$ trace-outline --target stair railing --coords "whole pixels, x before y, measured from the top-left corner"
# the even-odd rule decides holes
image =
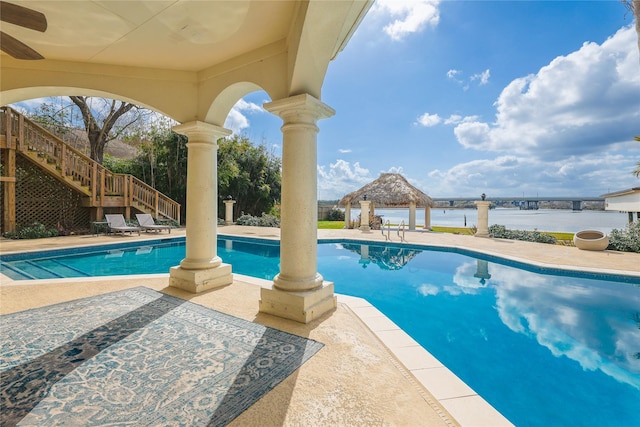
[[[406,226],[404,220],[401,220],[401,222],[398,227],[397,233],[398,237],[400,237],[401,242],[406,242],[405,237],[405,228]]]
[[[147,211],[153,212],[156,218],[164,218],[180,222],[180,205],[176,202],[135,177],[130,175],[113,173],[78,150],[68,145],[58,137],[9,107],[0,107],[0,135],[6,135],[10,147],[14,142],[18,151],[25,153],[32,153],[57,169],[63,179],[68,178],[78,183],[90,193],[92,205],[98,207],[100,201],[109,196],[123,197],[123,206],[137,205]]]
[[[390,235],[391,229],[391,225],[390,220],[388,220],[382,225],[381,229],[382,235],[385,236],[385,241],[391,241]],[[387,232],[385,235],[385,231],[384,228],[387,227]]]

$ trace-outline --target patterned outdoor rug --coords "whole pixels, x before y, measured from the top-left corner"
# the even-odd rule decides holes
[[[323,347],[321,343],[240,319],[144,287],[140,287],[13,314],[1,316],[2,340],[0,351],[0,425],[76,426],[99,425],[158,425],[215,426],[227,424],[287,377]]]

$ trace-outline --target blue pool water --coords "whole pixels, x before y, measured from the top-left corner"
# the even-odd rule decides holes
[[[640,278],[544,270],[470,252],[411,246],[367,244],[345,241],[321,243],[318,248],[318,270],[328,280],[334,280],[336,292],[365,298],[377,307],[515,424],[521,426],[640,426]],[[84,249],[25,256],[2,256],[2,273],[15,278],[22,271],[29,276],[66,277],[144,273],[165,273],[184,257],[184,239],[167,239],[143,246],[103,247],[93,254]],[[225,262],[233,264],[233,272],[269,279],[279,272],[279,245],[273,242],[234,238],[218,242],[218,253]]]

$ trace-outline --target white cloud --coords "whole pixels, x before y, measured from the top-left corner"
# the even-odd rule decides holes
[[[594,281],[585,287],[565,277],[546,276],[512,268],[501,264],[478,260],[474,262],[464,262],[456,268],[452,283],[442,284],[422,283],[416,287],[417,293],[427,298],[445,292],[451,295],[478,294],[485,288],[490,288],[490,292],[495,294],[495,309],[502,323],[516,333],[531,337],[557,357],[566,357],[577,362],[584,370],[597,370],[619,381],[640,389],[640,379],[636,374],[640,366],[634,356],[640,345],[640,338],[635,324],[621,317],[618,313],[635,313],[640,298],[636,295],[631,296],[623,286],[613,286],[609,283]],[[614,311],[608,307],[617,307]]]
[[[424,113],[423,115],[419,116],[414,124],[425,127],[431,127],[435,126],[439,124],[450,125],[457,125],[465,123],[473,124],[478,122],[479,118],[478,116],[464,116],[453,114],[446,118],[442,118],[437,114]]]
[[[229,113],[225,121],[224,127],[233,131],[234,134],[238,134],[243,130],[249,127],[249,121],[247,117],[243,115],[240,111],[233,108]]]
[[[488,84],[490,76],[490,70],[488,69],[480,73],[473,74],[470,78],[466,79],[462,77],[464,73],[460,70],[454,69],[450,69],[446,74],[447,78],[453,81],[462,86],[464,91],[468,90],[470,87],[470,83],[478,81],[478,86],[482,86]]]
[[[586,43],[578,50],[567,55],[558,57],[534,74],[514,80],[503,90],[495,104],[497,112],[494,124],[477,121],[462,123],[455,128],[455,135],[463,147],[500,152],[507,152],[534,156],[540,159],[557,160],[572,153],[577,155],[604,151],[627,140],[637,133],[640,120],[640,74],[637,69],[638,65],[637,33],[630,27],[624,27],[602,44]]]
[[[460,70],[452,69],[450,69],[447,73],[447,78],[457,81],[457,76],[462,73],[461,72]]]
[[[465,116],[465,117],[455,114],[451,114],[448,118],[444,119],[443,123],[446,125],[455,125],[463,123],[471,123],[476,122],[479,120],[479,116]]]
[[[472,81],[479,80],[479,85],[481,86],[486,84],[489,82],[490,74],[490,70],[488,69],[481,73],[475,74],[469,79]]]
[[[638,186],[638,180],[631,173],[635,164],[634,160],[638,156],[628,156],[618,153],[604,155],[599,154],[580,156],[572,156],[552,161],[539,160],[533,157],[506,155],[467,162],[458,164],[448,169],[437,169],[428,173],[429,187],[434,189],[430,195],[434,197],[455,194],[466,195],[475,194],[481,191],[494,196],[512,196],[524,193],[533,194],[553,189],[553,194],[559,196],[571,196],[577,194],[595,196],[617,189]]]
[[[241,98],[233,107],[229,113],[225,121],[224,127],[233,131],[234,135],[250,127],[250,123],[246,113],[261,113],[266,111],[261,106],[252,102],[248,102]]]
[[[496,308],[503,323],[515,332],[534,337],[542,345],[546,347],[557,357],[565,356],[578,362],[584,370],[599,370],[621,382],[629,384],[640,390],[640,379],[634,374],[640,365],[633,355],[640,344],[640,337],[634,324],[620,319],[602,307],[617,307],[617,312],[633,312],[639,301],[621,287],[612,287],[594,282],[588,287],[580,287],[562,278],[543,277],[492,263],[490,267],[492,276],[491,283],[496,291]]]
[[[54,98],[36,98],[38,99],[33,99],[19,102],[11,105],[10,106],[18,111],[22,114],[27,114],[36,110],[43,104],[48,103],[52,103]]]
[[[342,154],[351,153],[352,151],[352,149],[338,149],[338,152]]]
[[[434,114],[424,113],[424,114],[418,117],[416,122],[414,123],[425,127],[430,127],[435,126],[440,123],[441,123],[442,120],[438,114]]]
[[[403,167],[398,167],[392,166],[387,171],[383,171],[380,173],[391,173],[402,174],[403,172]]]
[[[405,36],[422,31],[427,26],[437,27],[439,20],[439,6],[440,0],[377,0],[372,8],[371,12],[375,14],[383,14],[394,20],[382,29],[394,40],[402,40]]]
[[[417,292],[421,295],[426,297],[427,296],[433,296],[437,295],[440,291],[440,287],[436,285],[430,284],[422,284],[417,287]]]
[[[356,190],[372,180],[368,169],[362,168],[358,161],[353,164],[339,158],[335,163],[330,164],[329,167],[318,165],[317,169],[318,175],[318,199],[323,200],[330,200],[339,199],[348,193]]]
[[[444,120],[444,124],[448,125],[453,124],[457,124],[462,122],[462,116],[454,114],[453,114],[448,117],[448,118]]]

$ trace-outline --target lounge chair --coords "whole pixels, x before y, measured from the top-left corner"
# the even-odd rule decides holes
[[[124,216],[116,214],[117,215],[105,215],[105,218],[108,224],[108,230],[115,233],[119,232],[123,234],[123,236],[125,232],[133,233],[131,232],[137,232],[140,236],[141,227],[129,226],[127,225]]]
[[[136,214],[137,219],[140,227],[144,230],[148,232],[148,231],[152,230],[156,232],[163,230],[168,230],[169,235],[171,231],[171,226],[167,225],[162,225],[156,224],[153,218],[150,214]]]

